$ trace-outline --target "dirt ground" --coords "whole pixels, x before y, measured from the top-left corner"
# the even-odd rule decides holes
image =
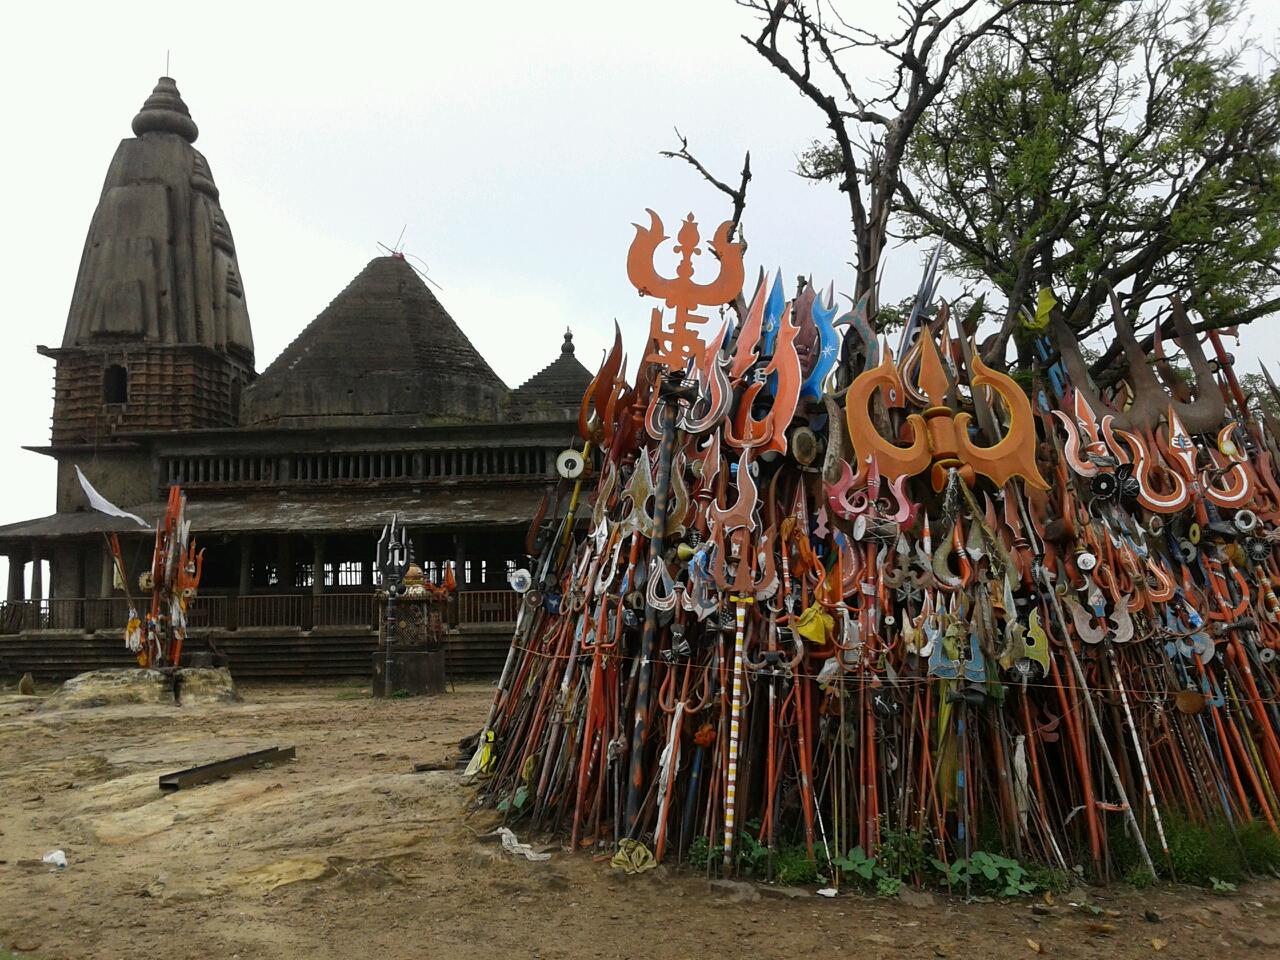
[[[791,897],[757,886],[713,887],[702,877],[663,868],[631,878],[587,857],[557,851],[545,864],[511,860],[479,835],[493,826],[486,813],[468,816],[471,793],[454,772],[411,773],[414,762],[442,759],[482,723],[491,689],[476,683],[439,698],[373,702],[356,687],[247,687],[240,705],[179,708],[144,706],[38,711],[36,700],[0,691],[0,956],[109,960],[142,956],[292,960],[443,958],[982,957],[1224,957],[1280,957],[1280,882],[1254,883],[1229,896],[1182,890],[1088,892],[1096,911],[1072,908],[1068,902],[966,903],[934,895],[899,901],[844,895],[828,901],[809,892]],[[160,773],[275,745],[295,745],[297,761],[166,795],[156,785]],[[40,857],[59,847],[70,865],[55,872]]]

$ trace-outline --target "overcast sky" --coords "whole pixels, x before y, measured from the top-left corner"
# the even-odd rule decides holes
[[[209,160],[236,243],[261,369],[404,227],[403,250],[426,261],[439,298],[501,377],[513,388],[554,358],[565,326],[573,329],[580,359],[594,370],[617,317],[633,345],[642,335],[649,311],[626,281],[625,256],[635,222],[652,206],[670,226],[692,210],[709,233],[728,213],[727,203],[684,165],[658,157],[680,127],[704,162],[726,178],[735,176],[749,147],[754,175],[746,219],[750,271],[781,268],[789,284],[802,272],[846,292],[852,288],[847,207],[833,187],[807,184],[793,174],[796,154],[823,132],[821,115],[739,39],[755,22],[729,0],[648,0],[634,3],[340,4],[24,4],[8,13],[0,69],[8,134],[0,159],[0,281],[3,285],[0,469],[4,478],[0,524],[53,512],[53,461],[19,448],[49,442],[53,363],[35,354],[35,345],[60,343],[82,245],[110,158],[169,57],[169,69],[201,130],[197,146]],[[893,302],[915,289],[920,259],[913,250],[889,255],[882,298]],[[861,24],[872,29],[895,22],[892,0],[864,0],[856,5]],[[1280,15],[1255,4],[1257,35],[1274,39]]]

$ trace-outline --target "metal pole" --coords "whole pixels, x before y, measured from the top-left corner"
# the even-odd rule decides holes
[[[395,610],[396,598],[399,578],[392,576],[388,578],[387,591],[387,608],[385,624],[384,651],[384,698],[390,699],[392,693],[391,673],[392,669],[392,646],[395,636],[397,620]]]
[[[1079,685],[1090,723],[1124,811],[1126,820],[1145,866],[1152,877],[1157,875],[1146,842],[1136,818],[1103,731],[1083,669],[1076,655],[1071,638],[1066,629],[1066,621],[1051,582],[1043,565],[1039,565],[1040,578],[1054,614],[1057,620],[1056,628],[1060,630],[1068,660]]]
[[[658,626],[657,622],[658,610],[646,601],[634,715],[634,724],[630,752],[629,779],[626,802],[625,829],[628,836],[633,835],[644,795],[644,764],[643,751],[650,703],[651,663],[656,653]],[[665,528],[669,503],[671,471],[675,444],[678,405],[675,397],[676,385],[665,379],[659,387],[664,406],[663,415],[663,435],[659,450],[659,459],[655,496],[655,530],[650,542],[648,570],[653,571],[664,553]]]
[[[498,707],[506,690],[515,661],[526,640],[526,625],[532,623],[533,617],[527,613],[529,608],[522,596],[512,639],[489,711],[477,745],[477,751],[481,750],[486,736],[492,728]]]

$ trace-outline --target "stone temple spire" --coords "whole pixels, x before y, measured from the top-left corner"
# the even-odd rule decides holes
[[[170,345],[200,345],[238,355],[252,366],[253,344],[245,296],[232,238],[206,158],[192,146],[199,131],[172,78],[162,77],[131,124],[136,137],[121,142],[111,163],[87,237],[62,345],[66,347],[126,339]]]
[[[198,136],[198,127],[192,119],[188,107],[182,99],[174,80],[169,77],[161,77],[152,93],[132,122],[132,131],[139,137],[152,132],[173,133],[183,137],[189,143],[194,143]]]
[[[254,378],[253,336],[234,243],[207,160],[193,145],[199,131],[173,79],[162,76],[131,123],[134,136],[119,142],[88,230],[60,348],[42,351],[58,360],[53,434],[55,443],[98,443],[116,432],[229,426],[238,422],[241,389]]]

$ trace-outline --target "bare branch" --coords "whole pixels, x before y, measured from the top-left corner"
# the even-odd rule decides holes
[[[745,152],[743,166],[737,187],[732,187],[724,181],[714,176],[688,149],[688,140],[677,128],[674,132],[681,145],[678,150],[663,150],[658,153],[665,158],[682,160],[690,165],[707,181],[719,191],[729,197],[732,207],[730,236],[743,237],[741,222],[746,206],[748,185],[752,177],[750,166],[750,151]],[[740,293],[733,304],[736,313],[741,317],[745,316],[745,304]],[[720,257],[712,247],[713,255]]]

